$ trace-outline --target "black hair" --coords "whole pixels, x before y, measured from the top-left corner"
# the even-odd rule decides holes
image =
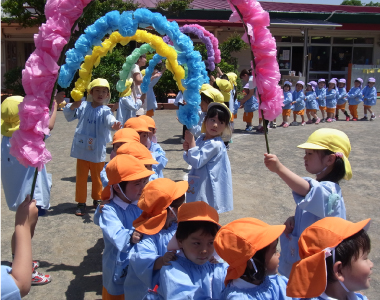
[[[340,261],[342,264],[342,268],[347,266],[351,267],[351,261],[353,257],[356,260],[358,260],[361,250],[363,254],[370,252],[371,248],[371,242],[369,237],[367,233],[363,229],[358,232],[350,237],[342,241],[335,249],[335,262]],[[333,269],[333,257],[331,256],[326,258],[327,274],[327,281],[331,283],[336,281],[335,275]]]
[[[266,264],[265,257],[270,245],[269,245],[265,247],[256,252],[252,259],[256,265],[257,271],[256,273],[254,267],[250,268],[246,267],[244,274],[242,276],[246,277],[249,281],[253,282],[254,281],[258,281],[262,282],[267,274],[266,273]],[[247,263],[248,265],[252,262],[248,261]]]
[[[223,74],[219,77],[222,79],[229,80],[228,76],[225,74]]]
[[[178,223],[178,227],[176,233],[176,237],[178,241],[182,241],[186,239],[193,233],[197,232],[198,230],[202,230],[202,235],[212,235],[214,238],[219,229],[218,225],[212,222],[206,221],[183,221],[185,222],[180,222]]]
[[[230,116],[226,108],[219,106],[215,106],[208,109],[208,110],[204,120],[206,121],[207,119],[215,117],[217,115],[219,121],[224,123],[227,127],[229,124],[230,120]]]
[[[213,99],[203,93],[201,93],[201,101],[203,101],[207,103],[207,104],[211,104],[209,103],[214,102]]]
[[[215,80],[213,84],[213,87],[219,90],[220,90],[219,86],[217,85],[216,80]]]
[[[119,185],[123,192],[124,193],[126,189],[127,183],[128,185],[128,181],[121,181],[119,184]]]
[[[322,178],[318,181],[330,181],[338,184],[341,179],[343,179],[346,173],[345,166],[343,158],[337,157],[336,155],[335,163],[334,161],[333,168],[330,173],[327,174]],[[322,157],[333,154],[335,153],[331,151],[326,149],[327,150],[315,150],[313,151],[318,151],[321,155]]]
[[[174,200],[173,201],[170,205],[170,207],[174,208],[178,208],[177,209],[184,203],[185,199],[185,194],[183,194],[183,195]]]
[[[289,92],[291,90],[291,86],[288,84],[284,84],[283,89],[286,85],[287,86],[289,87]]]
[[[249,70],[245,69],[244,69],[240,72],[240,76],[239,77],[241,78],[246,75],[249,75],[250,77],[250,73]]]

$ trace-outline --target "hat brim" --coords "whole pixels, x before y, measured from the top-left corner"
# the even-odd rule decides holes
[[[303,149],[320,150],[325,150],[327,149],[328,151],[328,148],[323,146],[318,145],[313,143],[309,143],[308,142],[301,144],[296,147]]]
[[[157,161],[152,158],[153,159],[138,159],[145,165],[159,164]]]
[[[111,143],[113,144],[121,142],[123,143],[132,142],[136,142],[140,143],[140,140],[127,138],[119,138],[121,139],[117,139]]]
[[[162,212],[161,214],[152,217],[147,213],[143,211],[141,215],[133,222],[133,226],[135,227],[136,231],[140,232],[144,234],[153,235],[158,233],[164,226],[166,222],[167,216],[167,212],[166,207]]]
[[[172,197],[173,199],[173,201],[177,199],[183,195],[185,194],[188,189],[189,186],[187,181],[177,181],[179,182],[175,182],[175,190]]]
[[[132,181],[137,180],[148,177],[156,173],[153,171],[147,170],[143,170],[145,171],[139,172],[139,173],[128,176],[121,178],[121,181]]]

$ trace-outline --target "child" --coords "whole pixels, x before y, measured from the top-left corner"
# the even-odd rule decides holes
[[[151,142],[157,143],[157,139],[156,134],[157,130],[156,128],[156,124],[153,118],[147,115],[141,115],[140,118],[142,118],[147,124],[150,131],[149,134],[149,138]]]
[[[371,114],[370,121],[373,121],[376,117],[374,113],[371,109],[372,106],[376,105],[377,97],[377,91],[375,87],[374,86],[376,81],[375,78],[369,78],[367,84],[362,91],[364,104],[364,117],[360,120],[368,120],[367,116],[367,112],[368,110]]]
[[[215,209],[203,202],[198,201],[196,202],[183,204],[179,209],[178,214],[178,228],[175,235],[169,243],[168,250],[180,250],[175,259],[169,265],[161,267],[160,274],[159,286],[157,291],[160,299],[169,299],[173,300],[186,299],[220,299],[227,268],[227,264],[209,262],[213,259],[214,249],[213,242],[220,225],[218,224],[219,218],[218,214]]]
[[[267,300],[284,299],[291,299],[286,294],[286,290],[287,278],[277,275],[277,271],[279,259],[279,254],[277,250],[278,239],[285,229],[284,225],[271,226],[257,219],[251,218],[244,218],[233,221],[222,227],[218,232],[215,238],[214,243],[215,250],[221,258],[229,264],[225,281],[226,288],[224,290],[220,299],[263,299]]]
[[[353,300],[367,300],[366,296],[355,292],[369,288],[373,264],[368,258],[369,253],[371,249],[371,242],[367,233],[370,223],[370,219],[354,223],[335,217],[329,217],[318,221],[310,226],[301,234],[299,242],[301,259],[293,265],[288,284],[287,291],[287,295],[291,297],[310,298],[318,300],[331,299],[344,300],[348,299]]]
[[[326,121],[325,115],[326,109],[326,96],[325,79],[322,79],[322,78],[318,80],[318,86],[315,90],[316,94],[316,98],[318,102],[320,111],[321,111],[322,116],[321,123],[325,123]]]
[[[124,124],[124,128],[129,128],[134,129],[138,133],[140,137],[140,141],[143,145],[149,149],[151,145],[151,142],[149,136],[151,131],[149,129],[148,125],[144,119],[139,117],[133,117],[135,118],[131,118]]]
[[[219,90],[222,94],[224,98],[224,103],[228,108],[231,95],[231,90],[232,92],[233,87],[229,80],[227,75],[223,74],[223,79],[219,78],[216,78],[215,83],[214,81],[213,87]]]
[[[308,119],[309,120],[305,123],[308,124],[313,124],[313,120],[317,126],[320,122],[320,120],[317,115],[318,105],[318,103],[316,99],[315,88],[318,84],[314,81],[312,81],[307,84],[305,100],[306,104],[306,112]],[[311,116],[312,117],[314,118],[312,120]]]
[[[305,96],[303,92],[304,84],[304,82],[299,80],[296,84],[296,88],[293,92],[292,94],[293,102],[290,104],[294,105],[293,111],[293,115],[294,121],[289,125],[293,126],[297,126],[299,125],[297,121],[297,115],[300,115],[302,120],[301,123],[302,127],[306,124],[304,118],[305,100],[304,102]]]
[[[283,121],[281,125],[279,126],[285,128],[289,127],[289,118],[293,107],[292,103],[293,101],[291,89],[292,83],[288,81],[285,81],[284,83],[283,90],[284,98],[282,111]]]
[[[350,118],[345,108],[347,100],[346,84],[346,80],[342,78],[343,79],[339,79],[338,84],[337,98],[336,115],[335,117],[337,121],[339,117],[339,110],[341,110],[344,114],[346,117],[346,121],[348,121],[351,119]]]
[[[229,104],[229,108],[231,112],[234,111],[234,108],[237,101],[237,74],[233,73],[234,72],[230,72],[226,74],[233,88],[231,91],[230,96]]]
[[[76,183],[76,189],[75,200],[78,204],[74,215],[80,216],[84,216],[86,208],[87,188],[88,172],[90,171],[92,183],[92,195],[94,207],[98,205],[98,201],[101,197],[102,185],[100,174],[104,166],[106,155],[106,144],[112,140],[110,130],[117,130],[121,128],[121,124],[117,122],[111,111],[105,104],[110,98],[110,89],[108,81],[105,79],[99,78],[92,81],[88,87],[89,94],[86,101],[70,103],[64,108],[64,113],[66,120],[70,122],[75,119],[79,119],[74,136],[71,152],[71,157],[77,158]]]
[[[299,260],[297,240],[306,227],[327,216],[336,216],[345,219],[346,215],[345,206],[339,182],[342,178],[349,180],[352,176],[351,166],[348,160],[351,149],[350,142],[346,134],[336,129],[323,128],[316,131],[310,135],[306,143],[297,146],[305,151],[304,159],[306,171],[316,175],[316,180],[307,177],[303,178],[300,177],[282,165],[276,156],[271,154],[265,154],[264,162],[269,170],[278,174],[293,191],[293,196],[297,206],[295,212],[295,216],[289,217],[285,223],[286,227],[284,234],[280,236],[281,250],[279,272],[288,278],[293,263]]]
[[[160,178],[147,184],[137,205],[143,211],[140,217],[135,220],[133,224],[137,231],[143,234],[143,238],[131,251],[127,277],[124,283],[124,291],[125,299],[142,299],[147,293],[149,289],[153,289],[159,282],[160,269],[164,266],[170,265],[170,261],[175,260],[175,252],[167,252],[167,246],[170,240],[174,235],[177,229],[177,216],[178,210],[185,200],[185,193],[188,188],[188,183],[185,181],[175,182],[166,178]]]
[[[337,99],[336,80],[332,78],[329,82],[328,88],[326,92],[326,106],[327,118],[326,122],[330,123],[336,121],[334,117],[334,116],[336,109]]]
[[[246,122],[246,127],[245,132],[249,132],[253,130],[252,124],[252,120],[254,115],[254,111],[258,110],[259,105],[257,99],[253,96],[249,99],[243,104],[244,108],[243,122]],[[246,95],[249,94],[249,84],[246,84],[243,90]]]
[[[147,95],[146,93],[147,110],[146,115],[150,117],[154,117],[154,112],[157,108],[157,103],[153,88],[157,83],[162,76],[166,69],[164,66],[164,69],[160,72],[157,66],[154,69],[148,88]]]
[[[358,111],[357,113],[358,104],[363,101],[363,96],[361,87],[362,87],[363,80],[361,78],[357,78],[354,82],[354,88],[353,86],[347,94],[347,95],[349,106],[350,113],[352,117],[351,121],[358,121]]]
[[[135,99],[132,94],[132,90],[130,86],[132,85],[133,80],[129,79],[126,83],[127,88],[124,92],[120,93],[119,97],[118,107],[116,115],[116,120],[122,124],[124,124],[129,118],[136,117],[136,112],[140,109],[142,105],[142,101],[139,99]]]
[[[233,203],[232,180],[230,163],[228,158],[227,151],[222,139],[223,135],[228,141],[231,136],[231,129],[229,125],[231,114],[228,108],[222,103],[213,102],[209,104],[207,112],[202,128],[202,133],[196,141],[190,131],[186,131],[183,147],[185,151],[183,155],[184,160],[193,167],[188,175],[189,187],[186,196],[186,202],[203,201],[209,204],[220,213],[233,210]]]
[[[109,162],[106,170],[109,181],[107,187],[102,191],[102,200],[110,200],[110,202],[102,207],[101,213],[99,205],[96,211],[94,221],[102,229],[104,242],[105,246],[102,259],[103,281],[103,299],[124,299],[123,285],[125,278],[125,268],[127,268],[129,260],[129,252],[133,245],[139,242],[142,235],[134,230],[132,224],[135,219],[139,217],[142,211],[136,204],[149,178],[154,172],[146,169],[142,162],[130,155],[125,154],[123,155],[118,155]]]

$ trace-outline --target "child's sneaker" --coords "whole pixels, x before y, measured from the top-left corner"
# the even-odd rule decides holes
[[[283,122],[278,126],[281,127],[287,122]]]
[[[38,261],[32,261],[32,266],[33,270],[37,270],[35,269],[39,268],[40,264]]]
[[[85,215],[86,205],[85,203],[78,203],[75,213],[75,215],[79,216],[83,216]]]
[[[371,115],[370,121],[375,121],[373,120],[377,117],[375,115]]]
[[[332,121],[331,117],[330,119],[329,117],[326,121],[326,122],[331,123]]]
[[[364,116],[364,117],[359,120],[361,121],[368,121],[368,120],[367,116]]]
[[[358,121],[358,119],[356,118],[352,118],[352,121]]]
[[[321,120],[321,123],[325,123],[326,121],[325,117],[324,119],[323,117]]]
[[[311,120],[309,120],[305,123],[308,124],[312,124],[314,122]]]
[[[290,123],[290,126],[298,126],[299,125],[298,122],[296,122],[294,121]]]
[[[36,271],[33,271],[32,276],[32,285],[43,285],[51,282],[51,278],[50,275],[45,275]]]
[[[350,117],[348,116],[346,116],[346,121],[350,121]]]
[[[252,126],[248,126],[245,130],[246,132],[250,132],[254,129],[253,128]]]
[[[284,128],[288,128],[289,126],[289,124],[285,122],[282,127]]]
[[[315,121],[315,125],[318,125],[321,121],[321,119],[319,118]]]
[[[301,126],[305,126],[306,124],[305,120],[304,122],[301,123]]]
[[[334,118],[333,117],[332,122],[336,122],[336,119]]]
[[[278,126],[277,125],[274,121],[271,126],[271,128],[275,128],[274,129]]]
[[[312,119],[312,123],[315,123],[317,119],[313,118]]]

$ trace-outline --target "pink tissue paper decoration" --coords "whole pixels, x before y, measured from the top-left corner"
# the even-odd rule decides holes
[[[42,24],[39,29],[39,33],[34,36],[36,49],[27,60],[25,67],[22,73],[22,82],[26,95],[23,101],[19,106],[20,125],[20,129],[14,132],[10,141],[11,145],[10,153],[17,158],[20,163],[26,167],[37,167],[40,171],[45,164],[51,160],[51,153],[45,148],[44,137],[49,134],[49,107],[51,95],[59,72],[59,67],[57,62],[64,47],[67,43],[71,34],[71,29],[76,20],[81,16],[84,8],[91,0],[48,0],[45,7],[46,23]]]
[[[182,26],[184,27],[188,27],[188,26],[197,28],[203,31],[204,35],[204,36],[209,37],[212,43],[214,51],[215,63],[220,63],[221,59],[221,53],[219,49],[219,43],[217,38],[210,32],[203,27],[197,24],[190,24]]]
[[[251,48],[255,58],[256,69],[253,68],[253,75],[257,85],[257,89],[261,98],[260,111],[262,108],[265,119],[272,121],[282,112],[283,100],[283,93],[278,83],[281,77],[277,60],[276,58],[277,54],[276,43],[267,27],[270,23],[269,14],[263,10],[259,2],[255,0],[229,0],[230,5],[233,12],[229,20],[231,22],[238,22],[240,17],[234,6],[236,6],[242,15],[244,23],[247,25],[248,30],[242,38],[248,43],[248,36],[250,36]]]

